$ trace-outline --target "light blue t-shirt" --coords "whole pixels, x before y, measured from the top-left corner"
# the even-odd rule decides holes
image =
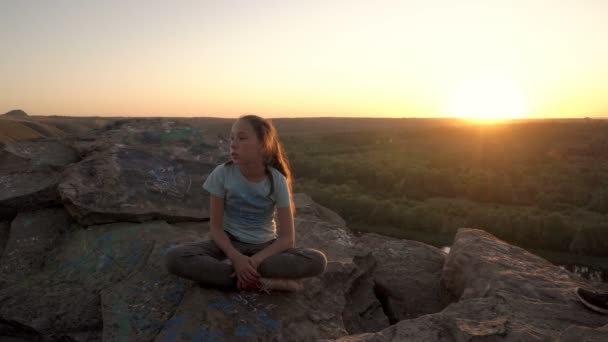
[[[216,196],[224,199],[223,229],[242,242],[260,244],[271,240],[277,237],[275,215],[275,206],[281,208],[290,206],[290,196],[285,176],[275,168],[269,167],[272,173],[274,182],[274,189],[271,199],[267,198],[270,191],[270,181],[268,175],[260,182],[251,182],[243,176],[238,165],[233,164],[225,165],[220,163],[208,176],[203,185],[204,189]]]

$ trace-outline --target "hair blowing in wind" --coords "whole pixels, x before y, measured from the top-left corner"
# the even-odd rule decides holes
[[[263,162],[266,174],[270,177],[271,190],[268,196],[274,193],[274,185],[273,176],[268,167],[270,166],[275,168],[285,176],[290,195],[293,194],[292,183],[292,177],[291,168],[287,156],[279,139],[277,131],[271,121],[256,115],[249,114],[239,117],[239,120],[245,120],[250,123],[258,139],[262,144],[264,153],[263,158]],[[290,198],[292,211],[295,215],[295,208],[292,196]],[[233,161],[229,161],[225,164],[231,164]]]

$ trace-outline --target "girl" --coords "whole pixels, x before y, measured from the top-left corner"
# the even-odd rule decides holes
[[[217,166],[207,178],[202,187],[210,193],[210,240],[183,245],[172,249],[166,254],[166,263],[168,270],[176,275],[216,287],[245,289],[298,291],[302,289],[301,278],[314,276],[323,273],[327,262],[325,255],[318,250],[295,247],[294,215],[295,211],[292,196],[292,179],[288,160],[280,142],[275,128],[269,121],[255,115],[247,115],[239,118],[232,126],[230,148],[231,160]],[[278,214],[278,226],[275,221],[275,207]],[[227,257],[232,264],[223,262]]]

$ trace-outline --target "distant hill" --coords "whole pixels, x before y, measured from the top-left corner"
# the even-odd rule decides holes
[[[12,110],[2,115],[3,116],[15,118],[26,118],[30,116],[24,111],[19,109],[15,110]]]
[[[13,117],[1,116],[0,119],[0,142],[30,140],[48,137],[63,136],[64,132],[57,128],[50,125],[29,120],[27,117],[24,119],[13,119]]]
[[[21,110],[13,110],[0,116],[0,143],[5,142],[27,140],[33,140],[43,138],[66,136],[66,134],[76,134],[103,127],[117,120],[115,118],[85,117],[47,116],[31,116]]]

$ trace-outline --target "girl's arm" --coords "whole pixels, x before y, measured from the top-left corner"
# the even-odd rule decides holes
[[[210,234],[212,239],[230,260],[234,261],[235,258],[240,255],[240,252],[234,248],[228,236],[223,229],[224,200],[223,198],[210,194]]]
[[[224,199],[211,194],[210,197],[210,235],[213,240],[232,262],[235,269],[235,272],[230,276],[236,276],[238,280],[237,284],[238,288],[243,288],[247,287],[247,284],[255,283],[259,277],[259,274],[252,264],[249,257],[242,254],[233,246],[228,236],[224,231],[222,226],[224,210]]]
[[[269,246],[251,257],[255,264],[255,267],[259,266],[263,260],[272,255],[280,253],[295,246],[295,234],[293,214],[292,215],[291,207],[285,207],[281,208],[277,208],[279,223],[277,228],[278,238]]]

